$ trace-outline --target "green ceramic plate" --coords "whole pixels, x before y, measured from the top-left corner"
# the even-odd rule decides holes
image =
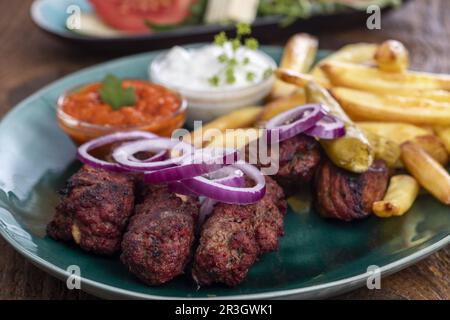
[[[67,279],[67,266],[78,265],[81,269],[83,290],[102,297],[129,298],[273,298],[278,297],[317,298],[331,296],[366,284],[368,266],[375,265],[381,267],[382,276],[400,270],[450,243],[450,210],[427,195],[420,196],[410,213],[403,217],[383,220],[372,217],[363,221],[352,223],[331,222],[322,219],[308,209],[297,212],[290,210],[285,220],[286,234],[280,241],[280,251],[266,255],[253,267],[244,283],[234,289],[218,286],[198,289],[187,274],[160,288],[150,288],[137,281],[121,264],[117,258],[105,258],[89,255],[75,248],[52,240],[45,236],[45,226],[51,217],[57,200],[56,192],[79,166],[75,159],[75,148],[69,139],[57,126],[55,119],[55,101],[60,93],[79,84],[100,80],[108,73],[131,78],[146,78],[148,65],[158,52],[129,57],[102,64],[70,75],[42,89],[21,103],[3,119],[0,125],[0,233],[13,247],[39,267],[62,279]],[[279,61],[282,49],[276,47],[264,47],[265,51]]]

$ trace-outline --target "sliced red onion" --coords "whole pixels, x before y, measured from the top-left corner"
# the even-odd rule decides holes
[[[326,108],[319,104],[311,104],[298,107],[283,113],[273,118],[266,124],[266,128],[270,131],[277,130],[279,135],[279,141],[284,141],[306,131],[311,128],[326,115]]]
[[[192,145],[182,142],[165,138],[155,138],[150,140],[141,140],[125,144],[115,149],[112,155],[114,159],[122,168],[133,171],[148,171],[164,169],[175,166],[189,156],[194,152],[194,148]],[[158,153],[163,152],[165,153],[170,150],[180,150],[183,154],[181,156],[164,160],[156,161],[141,161],[135,158],[133,155],[139,152],[154,152]]]
[[[136,162],[140,162],[144,163],[160,161],[167,160],[169,156],[167,150],[161,150],[161,151],[153,155],[146,159],[139,159],[134,155],[130,155],[129,158],[132,161]]]
[[[199,194],[190,189],[182,183],[179,181],[173,181],[175,182],[170,182],[168,183],[168,187],[170,192],[178,194],[187,196],[191,196],[195,197],[199,196]]]
[[[90,141],[82,145],[78,148],[77,155],[78,159],[85,164],[97,168],[109,170],[112,171],[121,172],[125,171],[118,164],[109,162],[95,158],[95,157],[89,154],[89,152],[95,149],[115,142],[131,140],[142,139],[154,139],[158,137],[154,134],[143,131],[130,131],[126,132],[119,132],[107,135]]]
[[[196,224],[200,227],[203,225],[207,218],[213,212],[215,205],[219,202],[210,198],[205,198],[200,208],[198,220],[198,224]]]
[[[229,166],[221,169],[217,171],[207,174],[207,178],[218,183],[225,185],[237,187],[243,187],[245,184],[245,180],[244,173],[240,170]],[[186,185],[179,181],[168,182],[169,189],[171,192],[183,195],[190,196],[201,196],[193,190],[189,189]]]
[[[320,120],[320,121],[315,124],[315,126],[305,131],[305,134],[321,139],[336,139],[341,137],[346,134],[345,123],[341,120],[334,116],[330,115],[327,115]]]
[[[262,199],[265,194],[265,179],[259,169],[247,163],[243,163],[239,162],[231,166],[240,170],[257,183],[254,187],[246,188],[227,186],[217,182],[208,179],[204,177],[197,177],[180,181],[192,190],[196,190],[200,194],[204,196],[221,202],[233,204],[239,204],[243,205],[255,203]]]
[[[217,171],[209,173],[205,177],[211,180],[221,184],[229,186],[242,187],[245,185],[245,174],[240,170],[231,166],[227,166]]]
[[[211,172],[216,171],[227,165],[235,162],[238,158],[238,151],[234,149],[205,148],[207,149],[196,150],[191,156],[185,158],[176,166],[156,171],[146,172],[144,176],[145,181],[149,183],[164,183],[182,180],[204,175]]]
[[[232,187],[236,187],[243,188],[245,185],[245,178],[244,173],[240,170],[229,166],[215,172],[208,174],[208,178],[213,181],[220,184]],[[202,226],[207,217],[211,214],[214,208],[218,201],[210,198],[205,198],[202,204],[200,209],[198,225]],[[181,181],[180,184],[184,184]]]

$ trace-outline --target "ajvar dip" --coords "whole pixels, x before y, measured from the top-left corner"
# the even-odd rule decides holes
[[[136,97],[136,103],[132,106],[125,106],[115,110],[109,105],[103,102],[99,93],[103,83],[95,83],[86,85],[63,96],[58,103],[58,117],[60,126],[78,143],[82,143],[102,135],[116,131],[130,129],[150,131],[159,135],[170,136],[172,131],[182,126],[185,120],[185,110],[180,110],[183,105],[183,100],[178,94],[162,86],[141,80],[123,80],[122,84],[123,88],[133,87]],[[74,126],[74,121],[68,121],[64,118],[75,119],[78,125]],[[97,130],[102,132],[93,132]]]

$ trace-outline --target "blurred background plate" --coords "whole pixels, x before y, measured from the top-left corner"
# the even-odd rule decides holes
[[[77,45],[84,45],[85,49],[118,52],[137,52],[195,42],[210,41],[215,34],[222,31],[230,32],[234,31],[234,25],[207,25],[185,26],[169,31],[159,32],[140,35],[125,35],[109,37],[96,37],[79,34],[68,30],[65,25],[68,16],[67,9],[69,5],[76,5],[80,7],[82,12],[93,12],[88,0],[35,0],[31,8],[31,16],[36,25],[49,34],[61,40]],[[287,27],[281,27],[282,19],[278,16],[259,17],[253,24],[253,35],[265,44],[275,39],[281,41],[296,32],[314,32],[331,28],[335,30],[348,27],[365,25],[368,16],[366,12],[352,9],[348,9],[341,13],[316,16],[306,19],[300,19]],[[383,12],[390,11],[392,7],[383,7]],[[402,0],[406,2],[410,0]]]
[[[91,255],[69,245],[55,241],[45,236],[45,226],[51,218],[58,200],[57,191],[81,165],[75,160],[75,147],[69,138],[58,128],[55,117],[55,105],[58,95],[69,88],[89,82],[101,80],[109,72],[121,77],[147,79],[147,66],[161,52],[153,52],[128,57],[101,64],[69,75],[40,90],[16,106],[0,123],[0,234],[20,253],[39,267],[62,280],[67,280],[67,267],[77,265],[81,268],[82,290],[104,298],[141,298],[145,299],[190,298],[324,298],[366,285],[369,266],[379,266],[382,276],[386,276],[418,261],[450,243],[450,220],[449,209],[428,195],[421,195],[410,212],[401,218],[381,219],[374,216],[362,221],[349,223],[325,220],[309,208],[290,210],[285,219],[285,236],[281,238],[279,251],[264,255],[250,271],[245,281],[236,288],[215,286],[198,289],[190,277],[189,272],[166,285],[154,288],[145,286],[129,273],[117,257],[108,258]],[[282,53],[282,47],[261,47],[278,62]],[[324,51],[318,54],[324,58]]]

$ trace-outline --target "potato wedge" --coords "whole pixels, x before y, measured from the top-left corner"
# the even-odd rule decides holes
[[[439,163],[444,166],[448,165],[449,160],[449,156],[447,152],[446,148],[442,141],[438,136],[434,135],[426,135],[422,136],[418,136],[411,141],[420,146],[424,150]]]
[[[317,53],[318,43],[317,39],[307,34],[297,34],[290,38],[285,48],[280,67],[286,69],[296,71],[302,73],[307,73],[313,64]],[[274,99],[291,95],[297,90],[296,86],[291,85],[278,80],[275,83],[270,96]]]
[[[406,108],[391,101],[384,96],[357,90],[345,88],[333,88],[331,91],[333,95],[347,113],[359,120],[383,121],[390,122],[403,122],[415,124],[434,125],[450,125],[450,108],[445,108],[433,106],[423,107],[417,106],[413,106]]]
[[[365,172],[372,165],[374,158],[374,151],[367,138],[360,128],[355,125],[332,96],[328,92],[327,90],[314,82],[307,83],[305,91],[308,102],[316,103],[320,103],[328,107],[331,113],[346,123],[346,135],[341,138],[333,140],[321,140],[320,143],[331,160],[338,166],[347,170],[358,173]]]
[[[201,147],[215,136],[228,129],[234,129],[252,127],[256,122],[260,116],[263,108],[254,106],[256,107],[248,107],[236,110],[224,116],[218,118],[198,129],[192,132],[187,136],[184,137],[184,141],[192,143],[197,147]]]
[[[396,40],[387,40],[380,45],[377,50],[374,57],[379,69],[386,72],[402,73],[407,71],[410,65],[409,52],[401,42]]]
[[[360,43],[353,44],[347,45],[330,55],[318,63],[313,69],[311,73],[316,81],[323,84],[327,87],[332,87],[328,79],[321,69],[321,65],[328,61],[338,61],[354,63],[358,64],[365,63],[370,64],[374,62],[374,56],[378,47],[378,44]]]
[[[450,127],[435,127],[435,131],[436,133],[440,138],[443,143],[446,147],[448,153],[450,154]]]
[[[406,168],[410,173],[419,183],[423,187],[435,197],[444,204],[450,205],[450,176],[446,169],[437,162],[421,148],[412,142],[406,142],[401,147],[402,153],[401,158]]]
[[[429,135],[433,134],[433,131],[428,129],[404,123],[375,122],[357,122],[356,124],[364,130],[368,131],[391,140],[399,145],[407,141],[411,141],[418,137],[423,136]]]
[[[305,94],[303,90],[298,90],[296,93],[290,96],[276,99],[265,105],[265,106],[260,116],[259,122],[265,122],[271,119],[277,115],[293,108],[300,105],[304,105],[306,103],[306,99]]]
[[[394,142],[389,139],[366,130],[364,130],[364,134],[368,139],[374,151],[374,155],[375,159],[383,160],[389,168],[395,167],[398,162],[400,158],[400,145]]]
[[[322,64],[321,68],[334,86],[344,87],[385,94],[389,94],[396,92],[408,93],[415,90],[450,90],[450,75],[425,73],[418,72],[392,73],[382,71],[376,68],[360,65],[335,61],[329,61]]]
[[[388,218],[394,216],[401,216],[410,210],[419,193],[420,187],[416,179],[408,175],[398,175],[392,177],[386,194],[383,200],[374,203],[372,207],[374,214],[381,218]]]

